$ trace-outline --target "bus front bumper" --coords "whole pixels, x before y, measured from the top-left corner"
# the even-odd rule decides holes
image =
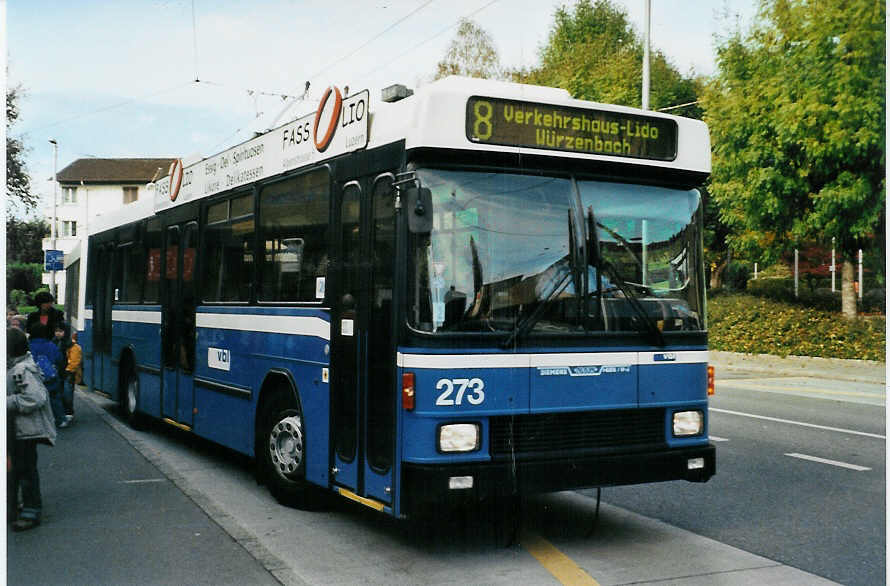
[[[446,506],[458,506],[471,503],[514,496],[575,489],[679,480],[706,483],[716,472],[716,451],[713,444],[702,446],[629,453],[591,455],[559,458],[450,464],[403,464],[402,493],[403,512],[410,514]],[[460,479],[465,486],[467,477],[472,477],[472,488],[449,488],[453,479]]]

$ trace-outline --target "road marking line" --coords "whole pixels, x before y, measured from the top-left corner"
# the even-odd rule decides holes
[[[711,407],[709,411],[729,414],[763,420],[800,426],[861,436],[887,440],[885,435],[876,434],[826,426],[777,418],[770,417],[729,410],[715,408]]]
[[[837,391],[833,390],[803,387],[773,386],[748,382],[744,379],[729,379],[725,382],[728,387],[734,386],[750,390],[758,390],[778,392],[809,393],[836,396],[845,396],[884,399],[886,394],[882,392],[872,393],[852,391]],[[723,386],[723,381],[719,381],[717,386]]]
[[[530,554],[562,584],[567,585],[584,585],[599,586],[599,583],[573,561],[542,537],[531,532],[524,531],[521,536],[521,544]]]
[[[716,442],[726,442],[730,440],[728,438],[718,437],[720,436],[708,435],[709,439]]]
[[[121,481],[121,483],[126,484],[135,484],[158,483],[165,482],[168,480],[165,478],[157,478],[155,479],[145,479],[129,480]]]
[[[841,467],[857,471],[866,471],[871,470],[871,468],[823,458],[801,454],[795,453],[786,453],[785,455],[787,456],[801,459]]]

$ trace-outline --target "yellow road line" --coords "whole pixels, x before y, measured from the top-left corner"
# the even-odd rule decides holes
[[[563,585],[584,585],[599,586],[598,582],[569,558],[541,536],[524,530],[521,537],[521,545],[549,572]]]
[[[734,386],[751,390],[759,390],[779,392],[784,392],[807,393],[829,395],[878,398],[884,398],[885,393],[881,392],[873,393],[850,391],[838,391],[805,387],[781,387],[752,383],[736,380],[722,382],[717,385],[730,387]]]

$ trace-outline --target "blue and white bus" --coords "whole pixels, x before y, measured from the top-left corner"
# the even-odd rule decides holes
[[[709,378],[702,238],[702,197],[697,189],[710,173],[709,131],[699,120],[571,99],[565,90],[454,77],[412,90],[392,85],[377,101],[367,90],[347,96],[333,86],[325,92],[317,111],[194,164],[175,163],[155,187],[154,201],[132,203],[90,235],[83,339],[86,384],[117,401],[131,423],[153,417],[256,459],[258,473],[281,502],[312,508],[324,489],[400,518],[454,502],[491,502],[537,492],[672,480],[707,481],[715,472],[715,450],[708,438]]]

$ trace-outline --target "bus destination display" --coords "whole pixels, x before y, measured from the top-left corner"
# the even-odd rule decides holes
[[[494,98],[473,96],[467,102],[465,130],[467,138],[476,143],[523,147],[668,161],[675,159],[677,152],[677,123],[669,119],[593,109],[585,109]]]

